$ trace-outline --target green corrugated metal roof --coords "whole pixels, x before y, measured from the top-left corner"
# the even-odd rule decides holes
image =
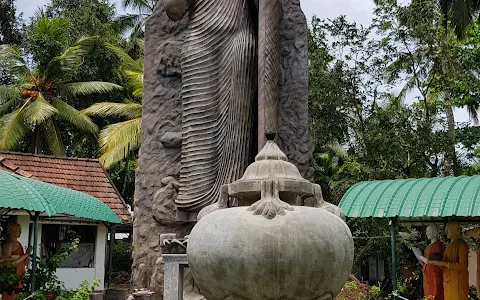
[[[119,217],[104,203],[94,197],[84,193],[60,187],[47,183],[35,180],[18,175],[3,171],[0,171],[0,207],[5,208],[22,209],[43,212],[50,216],[61,214],[71,215],[76,217],[108,222],[113,223],[121,223]]]
[[[430,178],[360,182],[349,189],[342,199],[339,205],[347,217],[358,218],[369,217],[390,218],[394,217],[411,218],[470,217],[480,217],[480,176],[462,177]]]
[[[24,209],[30,211],[37,211],[44,212],[50,216],[55,214],[55,209],[44,198],[40,193],[24,180],[19,180],[14,176],[8,172],[0,171],[0,208]]]

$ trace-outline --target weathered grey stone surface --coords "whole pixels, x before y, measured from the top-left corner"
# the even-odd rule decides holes
[[[197,212],[218,200],[221,185],[239,178],[250,162],[253,136],[254,106],[256,96],[257,54],[256,43],[257,37],[254,20],[256,11],[251,0],[244,1],[232,0],[194,0],[188,13],[192,16],[185,32],[185,38],[182,50],[182,146],[179,193],[175,203],[180,210]]]
[[[144,75],[144,90],[142,128],[142,146],[140,151],[139,166],[136,177],[134,224],[134,262],[132,272],[133,288],[151,288],[155,293],[151,300],[162,299],[163,291],[163,270],[159,240],[159,235],[163,233],[178,233],[180,237],[187,235],[190,230],[191,226],[175,222],[176,213],[174,203],[174,198],[177,194],[178,184],[180,151],[177,133],[181,131],[181,101],[180,94],[181,84],[180,57],[182,41],[182,33],[188,21],[187,19],[176,22],[170,21],[160,4],[155,10],[146,27]]]
[[[107,289],[105,293],[105,300],[117,300],[121,299],[122,300],[127,299],[129,292],[129,290],[119,289]],[[103,299],[102,297],[101,299]]]
[[[192,275],[188,267],[187,254],[163,254],[162,257],[164,264],[164,300],[205,300],[206,298],[200,294],[198,287],[195,283]]]
[[[219,209],[203,216],[191,231],[187,248],[189,268],[204,296],[210,300],[313,300],[332,300],[339,293],[350,273],[353,264],[354,250],[353,238],[347,225],[339,216],[343,215],[340,208],[333,205],[325,206],[320,187],[303,179],[293,165],[287,167],[286,156],[272,140],[274,136],[269,136],[266,145],[259,154],[256,161],[249,166],[244,177],[238,181],[222,187],[222,192],[227,190],[227,195],[220,198]],[[238,200],[239,207],[230,208],[223,204],[229,196],[233,196],[230,192],[230,186],[239,185],[251,181],[260,181],[261,185],[257,187],[261,195],[259,201],[252,200],[251,192],[241,192],[234,195]],[[281,194],[281,182],[290,182],[289,192],[301,197],[314,196],[317,207],[306,207],[288,203],[285,192]],[[311,189],[305,189],[305,184],[311,185]]]
[[[258,8],[258,105],[258,133],[258,148],[261,149],[265,144],[265,133],[278,133],[278,93],[282,67],[281,60],[280,35],[280,30],[282,18],[282,5],[280,0],[270,0],[266,1],[259,1]]]
[[[188,23],[188,13],[178,22],[170,21],[164,9],[165,2],[175,3],[176,0],[161,0],[152,17],[146,25],[144,95],[143,104],[142,143],[136,179],[134,233],[134,247],[133,284],[135,288],[151,288],[155,293],[151,300],[162,299],[163,291],[163,271],[160,247],[158,240],[159,234],[173,232],[181,236],[187,235],[193,225],[176,222],[176,208],[174,204],[178,193],[178,185],[180,169],[181,143],[181,56],[184,31]],[[310,152],[308,141],[307,64],[307,33],[305,17],[301,11],[298,0],[281,0],[283,13],[281,27],[281,44],[282,76],[279,89],[278,143],[287,155],[290,161],[299,167],[301,174],[308,179]],[[170,15],[177,14],[183,7],[173,7]],[[187,215],[186,219],[195,220],[196,216]]]
[[[188,265],[187,258],[187,254],[162,254],[164,265],[164,300],[183,300],[183,286],[184,268]]]
[[[301,9],[299,0],[282,0],[282,5],[283,17],[281,22],[280,37],[282,64],[282,79],[280,80],[278,114],[278,136],[276,141],[278,145],[287,156],[290,162],[297,166],[303,177],[310,180],[314,178],[310,166],[310,161],[313,150],[313,145],[309,142],[308,123],[308,49],[307,24],[305,16]]]
[[[218,210],[207,215],[198,222],[191,233],[187,250],[190,269],[204,296],[210,300],[262,300],[266,299],[283,300],[334,299],[345,283],[350,273],[353,261],[353,240],[347,225],[336,216],[321,208],[295,207],[293,211],[286,211],[284,215],[269,220],[261,215],[255,215],[245,207],[237,207]]]

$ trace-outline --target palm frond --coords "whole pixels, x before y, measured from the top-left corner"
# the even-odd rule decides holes
[[[100,37],[98,36],[82,36],[76,41],[75,46],[80,46],[84,52],[89,50],[89,47],[91,47],[96,43],[100,41]]]
[[[23,141],[24,137],[29,130],[29,127],[25,124],[24,119],[23,113],[28,101],[24,105],[15,111],[0,118],[0,149],[5,150],[12,150],[16,148],[19,143]]]
[[[20,89],[14,86],[0,86],[0,106],[12,100],[13,99],[18,99],[20,95],[21,92]]]
[[[141,101],[143,94],[143,87],[144,73],[142,72],[140,73],[128,71],[125,71],[126,76],[128,77],[128,81],[129,87],[133,90],[132,94],[135,98],[140,100]]]
[[[122,0],[122,6],[125,8],[131,8],[141,13],[153,13],[155,6],[158,2],[158,0]]]
[[[111,167],[113,164],[126,158],[131,151],[135,151],[140,147],[141,139],[141,118],[131,120],[110,125],[103,129],[100,134],[100,145],[102,153],[104,153],[100,158],[101,163],[107,168]]]
[[[62,119],[68,122],[73,126],[81,131],[91,133],[96,135],[98,132],[98,128],[89,117],[84,114],[68,104],[58,99],[54,99],[52,104],[58,111],[57,116]]]
[[[55,41],[62,40],[65,36],[71,26],[70,22],[66,19],[61,17],[53,18],[49,18],[42,9],[38,9],[35,13],[32,24],[32,30],[36,35],[48,37]]]
[[[101,102],[103,103],[97,103],[82,111],[85,115],[92,116],[98,116],[107,118],[108,117],[124,117],[130,119],[141,118],[142,114],[142,106],[141,104],[130,102],[126,103]]]
[[[143,35],[144,31],[145,25],[148,21],[151,16],[149,15],[141,19],[133,26],[132,31],[130,38],[133,39],[135,39]]]
[[[125,33],[129,31],[134,28],[135,24],[138,23],[141,17],[139,14],[126,14],[128,15],[123,15],[115,19],[115,24],[119,31],[120,32]]]
[[[132,93],[133,96],[138,99],[142,99],[143,95],[143,88],[139,88],[135,90]]]
[[[125,73],[130,80],[131,80],[134,85],[139,86],[143,86],[144,76],[143,67],[140,72],[128,70],[125,71]]]
[[[475,102],[468,105],[467,106],[467,110],[469,114],[469,115],[472,119],[477,126],[479,122],[479,112],[478,112],[480,105],[476,102]]]
[[[11,112],[11,111],[16,109],[21,103],[20,99],[16,98],[12,98],[12,99],[0,105],[0,116],[2,116]]]
[[[143,69],[142,65],[129,56],[127,53],[120,48],[112,45],[108,43],[105,43],[105,47],[114,53],[121,60],[125,70],[138,74],[139,73],[143,74]]]
[[[83,56],[87,54],[91,46],[97,41],[98,41],[98,37],[84,37],[80,38],[74,46],[68,48],[59,56],[54,58],[48,65],[46,69],[45,76],[45,80],[51,80],[56,75],[60,75],[71,72],[77,68],[81,62]]]
[[[457,36],[462,39],[465,35],[467,28],[471,25],[475,18],[475,14],[478,14],[480,7],[480,1],[476,0],[437,0],[437,3],[443,15],[447,16],[451,13],[451,20],[454,27]],[[447,19],[445,19],[445,24],[447,24]]]
[[[109,93],[114,91],[118,91],[124,88],[114,83],[95,81],[90,82],[80,82],[70,83],[58,85],[59,90],[65,95],[74,96],[84,96],[88,95],[97,94]]]
[[[38,125],[42,124],[45,120],[49,119],[55,115],[59,111],[57,109],[47,102],[44,98],[41,93],[37,96],[39,97],[24,109],[24,118],[27,123],[32,126],[34,125]]]
[[[0,60],[1,64],[7,68],[9,72],[15,75],[19,76],[30,75],[30,70],[27,66],[26,62],[22,57],[18,48],[14,46],[3,44],[5,45],[0,45]]]
[[[135,44],[140,48],[138,49],[142,49],[143,51],[145,44],[145,40],[142,38],[137,39],[135,40]]]
[[[128,157],[131,151],[128,145],[128,143],[126,143],[119,145],[110,151],[103,154],[99,157],[99,160],[103,167],[108,170],[109,169],[117,163],[123,160]]]
[[[462,39],[465,35],[466,31],[473,21],[475,11],[473,6],[474,4],[472,0],[454,0],[451,4],[451,8],[452,18],[455,29],[456,34]]]
[[[398,98],[404,103],[405,100],[408,93],[409,92],[413,90],[416,86],[416,80],[415,76],[411,76],[404,85],[398,95]]]
[[[43,135],[45,144],[47,145],[51,153],[56,156],[60,157],[64,157],[66,156],[65,152],[65,148],[61,138],[60,130],[56,125],[52,119],[48,119],[40,125],[40,130]]]

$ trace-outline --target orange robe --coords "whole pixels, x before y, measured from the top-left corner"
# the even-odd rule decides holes
[[[461,239],[456,240],[451,242],[446,249],[442,260],[448,263],[448,267],[443,267],[444,289],[444,300],[468,300],[469,283],[468,262],[468,257],[469,249],[467,244]]]
[[[426,299],[433,300],[444,300],[443,279],[443,271],[441,267],[435,265],[427,264],[423,264],[422,270],[423,272],[423,279],[424,295]],[[424,257],[430,260],[442,260],[444,253],[444,246],[441,241],[437,240],[426,248],[424,252]]]
[[[26,268],[27,259],[20,262],[17,266],[16,271],[17,275],[21,276],[21,275],[25,274]],[[15,293],[9,294],[7,292],[3,292],[1,300],[15,300],[17,296]],[[23,246],[19,243],[18,242],[19,246],[18,249],[10,254],[13,256],[14,255],[23,256],[25,253],[23,249]],[[19,288],[23,287],[22,286],[21,282],[18,287]]]

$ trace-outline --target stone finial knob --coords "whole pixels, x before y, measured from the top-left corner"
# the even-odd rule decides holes
[[[166,0],[165,3],[165,9],[166,13],[170,20],[174,21],[178,21],[182,19],[185,14],[187,10],[187,6],[188,6],[187,0]]]
[[[275,139],[276,135],[276,133],[274,132],[267,132],[265,135],[267,140],[269,141],[273,141]]]

